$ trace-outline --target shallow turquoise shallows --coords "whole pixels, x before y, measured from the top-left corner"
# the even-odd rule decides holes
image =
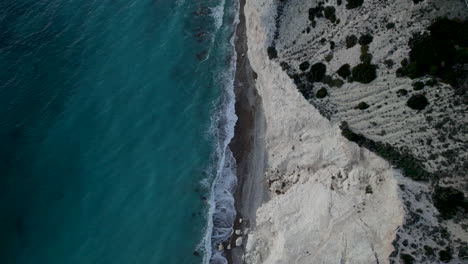
[[[212,0],[191,1],[158,0],[1,0],[0,5],[0,191],[0,264],[179,264],[202,263],[205,245],[202,241],[209,218],[210,185],[215,177],[221,123],[226,95],[231,76],[233,51],[231,43],[237,9],[234,1]]]

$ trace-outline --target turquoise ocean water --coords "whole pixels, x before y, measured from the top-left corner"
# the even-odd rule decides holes
[[[0,263],[10,264],[128,264],[156,264],[225,263],[224,259],[212,249],[230,233],[234,215],[230,193],[235,183],[235,165],[227,145],[231,137],[235,121],[232,85],[235,57],[232,42],[237,19],[238,3],[234,0],[92,0],[2,0],[0,4],[0,199]]]

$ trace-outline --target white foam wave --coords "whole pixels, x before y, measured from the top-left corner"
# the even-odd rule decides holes
[[[223,23],[224,13],[225,4],[225,0],[222,0],[218,6],[211,8],[210,9],[212,13],[211,14],[214,20],[215,28],[216,26],[216,31],[220,29]]]
[[[214,133],[217,139],[215,154],[216,155],[215,176],[210,188],[208,215],[207,224],[201,246],[204,251],[203,264],[227,264],[227,261],[220,251],[216,250],[217,246],[221,243],[229,239],[233,231],[233,225],[236,215],[234,203],[233,193],[237,184],[236,169],[236,162],[230,149],[229,144],[234,136],[234,128],[237,121],[237,117],[235,113],[235,103],[234,82],[237,59],[237,55],[234,48],[235,33],[233,34],[230,41],[230,47],[233,52],[227,71],[220,75],[223,84],[224,92],[218,109],[213,117],[212,124]],[[223,13],[216,13],[221,16],[216,27],[219,29],[222,25],[225,1],[223,0],[220,6],[216,7]],[[234,31],[238,23],[238,16],[239,4],[236,2],[236,20],[233,25]]]

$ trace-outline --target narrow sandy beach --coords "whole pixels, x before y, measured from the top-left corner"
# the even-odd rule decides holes
[[[227,253],[229,263],[242,263],[242,257],[248,230],[255,225],[255,215],[256,211],[267,198],[263,179],[264,165],[264,117],[261,99],[256,91],[254,78],[256,74],[252,69],[247,54],[247,49],[246,27],[244,11],[245,0],[240,0],[239,23],[237,28],[235,45],[237,54],[237,61],[235,82],[236,104],[235,106],[238,119],[235,129],[235,135],[230,145],[230,147],[234,154],[237,164],[238,186],[235,195],[237,218],[234,225],[234,230],[241,230],[241,235],[234,233],[232,238],[231,245],[235,245],[239,237],[242,237],[243,242],[243,246],[234,248]]]

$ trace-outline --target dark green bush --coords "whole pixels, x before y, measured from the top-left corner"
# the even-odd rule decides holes
[[[335,87],[339,88],[343,86],[344,85],[344,81],[338,78],[336,79],[332,79],[332,82],[328,85],[331,87]]]
[[[421,110],[425,108],[429,103],[427,99],[424,95],[420,94],[416,94],[418,95],[414,95],[409,98],[406,104],[409,107],[415,110]]]
[[[348,49],[353,47],[357,44],[358,40],[356,36],[355,35],[351,35],[346,37],[346,46]]]
[[[466,64],[468,63],[468,48],[460,48],[456,50],[455,61],[455,62],[459,63]]]
[[[356,81],[363,83],[369,83],[373,81],[377,76],[376,75],[376,69],[375,65],[363,63],[361,63],[354,67],[353,66],[352,72],[353,80]]]
[[[392,23],[387,23],[386,25],[386,29],[389,29],[387,30],[395,28],[395,23],[394,23],[390,22]]]
[[[370,64],[372,60],[373,57],[372,54],[368,53],[364,53],[360,55],[360,61],[365,64]]]
[[[270,60],[272,60],[278,57],[277,51],[275,47],[271,46],[267,48],[267,52]]]
[[[434,249],[432,247],[425,245],[423,246],[425,255],[429,257],[434,255]]]
[[[304,62],[299,65],[299,69],[302,71],[306,71],[308,68],[309,70],[310,64],[308,61],[306,61]]]
[[[328,92],[326,88],[322,88],[318,90],[316,94],[316,98],[322,99],[323,98],[327,96],[328,94]]]
[[[353,9],[359,7],[363,4],[364,0],[347,0],[347,3],[346,8],[349,9]]]
[[[283,62],[280,63],[280,65],[283,71],[289,70],[290,68],[290,67],[288,63],[283,61]]]
[[[313,93],[313,85],[309,83],[299,83],[298,85],[297,83],[297,88],[299,91],[304,97],[304,98],[309,99],[313,98],[314,94]]]
[[[456,44],[461,47],[468,47],[468,21],[465,21],[458,26],[458,31],[456,36],[455,43]]]
[[[446,263],[452,260],[452,257],[450,247],[449,249],[448,247],[444,250],[439,251],[439,260],[444,263]]]
[[[360,45],[369,45],[373,40],[373,36],[370,34],[364,34],[366,35],[362,35],[359,39],[359,41],[358,41]]]
[[[427,86],[432,87],[436,85],[437,84],[437,80],[435,79],[430,79],[426,81],[425,84]]]
[[[443,219],[449,219],[453,217],[457,212],[459,208],[463,208],[466,204],[465,199],[463,192],[457,190],[457,189],[450,187],[443,187],[437,186],[433,192],[432,197],[434,205],[438,210],[441,215]]]
[[[406,96],[408,93],[409,92],[405,89],[400,89],[397,91],[397,95],[400,96]]]
[[[355,108],[355,109],[364,110],[370,107],[369,106],[366,102],[360,102]]]
[[[424,87],[424,83],[420,81],[413,83],[413,89],[417,91],[418,90],[422,90]]]
[[[456,52],[455,47],[448,41],[444,39],[440,39],[427,34],[422,34],[418,35],[415,35],[410,41],[411,50],[409,54],[410,62],[408,66],[408,76],[412,78],[420,77],[429,73],[437,76],[441,76],[446,72],[451,70],[451,65],[453,65],[454,59]],[[435,72],[431,72],[431,67],[436,69]]]
[[[390,59],[388,59],[384,61],[385,66],[390,69],[393,67],[394,63],[394,61]]]
[[[460,23],[457,22],[453,20],[451,20],[447,18],[439,18],[433,23],[428,27],[431,36],[435,38],[441,39],[448,42],[454,42],[455,39],[458,33],[458,31],[460,27]]]
[[[344,79],[345,79],[351,75],[350,65],[349,64],[345,64],[343,65],[338,69],[337,74]]]
[[[426,75],[430,75],[438,77],[455,87],[463,84],[464,76],[468,75],[468,70],[456,64],[464,64],[468,63],[468,47],[468,21],[462,22],[445,18],[439,18],[428,27],[429,33],[421,33],[413,35],[409,42],[410,49],[409,58],[409,63],[397,71],[397,76],[407,76],[411,78],[417,78]]]
[[[330,6],[326,6],[324,9],[324,17],[330,21],[330,22],[334,23],[336,21],[335,8],[336,7]]]
[[[411,255],[402,253],[401,255],[400,253],[400,259],[402,260],[402,264],[413,264],[415,260]]]
[[[310,70],[307,75],[307,78],[309,82],[321,82],[325,76],[326,72],[326,65],[320,62],[318,63],[313,64]]]
[[[341,79],[337,78],[338,79],[333,79],[332,77],[327,75],[328,76],[325,76],[322,82],[326,84],[330,87],[336,87],[340,88],[344,83]]]

